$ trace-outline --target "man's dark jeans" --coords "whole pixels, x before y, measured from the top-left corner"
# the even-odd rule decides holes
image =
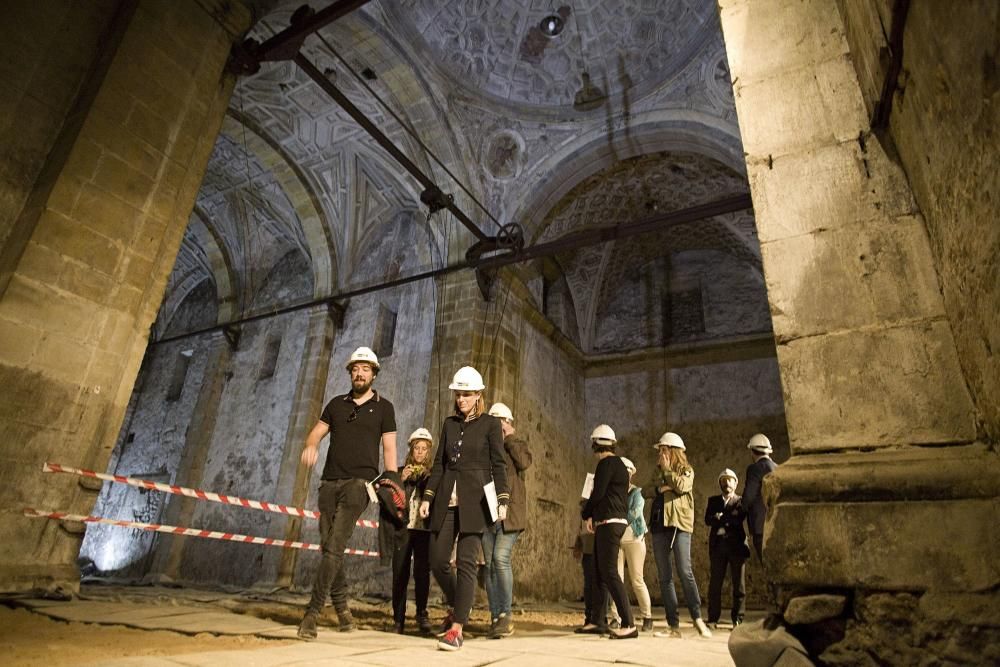
[[[322,556],[314,581],[312,595],[306,612],[320,615],[329,591],[336,611],[347,609],[347,594],[346,579],[343,566],[345,548],[354,528],[356,522],[369,503],[364,479],[340,480],[324,481],[319,490],[318,508],[320,512],[320,529]]]

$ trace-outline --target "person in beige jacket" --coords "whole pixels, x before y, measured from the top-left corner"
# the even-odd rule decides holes
[[[678,602],[673,582],[672,557],[684,592],[684,597],[694,625],[701,637],[711,637],[711,632],[701,618],[700,597],[691,562],[690,548],[695,519],[693,491],[694,471],[686,459],[684,442],[679,435],[666,431],[654,445],[658,452],[657,467],[654,484],[656,493],[653,503],[650,520],[654,556],[659,576],[661,593],[669,628],[666,632],[657,632],[654,636],[676,638],[682,638],[679,627]]]

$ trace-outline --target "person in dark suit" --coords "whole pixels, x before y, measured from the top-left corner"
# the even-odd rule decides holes
[[[497,520],[505,521],[510,497],[504,460],[503,435],[500,420],[488,414],[482,392],[485,388],[481,374],[472,367],[464,367],[457,371],[449,387],[454,393],[454,414],[446,418],[419,511],[421,518],[427,519],[432,535],[430,549],[431,571],[446,597],[449,610],[442,627],[438,648],[452,652],[463,647],[463,626],[467,624],[473,603],[476,583],[477,560],[481,551],[481,535],[494,521],[485,487],[493,482],[495,488]],[[457,576],[450,563],[452,548],[456,548]]]
[[[732,600],[731,617],[734,627],[742,622],[744,614],[745,588],[745,566],[750,553],[743,525],[745,513],[740,496],[735,493],[738,483],[736,472],[726,468],[718,477],[721,494],[708,498],[705,515],[705,523],[710,527],[709,542],[710,570],[708,621],[711,628],[717,628],[721,613],[721,602],[722,588],[727,568],[730,572],[732,585]]]
[[[773,450],[768,438],[762,434],[758,433],[751,437],[747,446],[754,462],[746,469],[744,493],[741,501],[747,513],[747,522],[758,559],[762,563],[763,531],[767,513],[767,509],[761,493],[763,478],[777,468],[777,464],[769,456]]]

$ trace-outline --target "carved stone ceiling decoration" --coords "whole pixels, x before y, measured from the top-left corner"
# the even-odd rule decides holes
[[[397,20],[408,41],[422,44],[453,81],[476,94],[519,105],[543,108],[570,108],[583,83],[582,72],[588,72],[591,82],[607,95],[619,98],[624,92],[634,99],[643,97],[679,73],[717,29],[715,1],[705,0],[558,0],[543,3],[534,0],[401,0],[383,4],[386,13]],[[558,15],[563,21],[562,33],[548,38],[539,27],[543,17]]]
[[[230,137],[219,135],[195,205],[203,216],[205,223],[213,229],[215,237],[221,240],[238,285],[237,292],[241,308],[251,303],[273,265],[290,250],[297,249],[306,257],[310,256],[297,215],[284,192],[270,171],[264,169],[257,159]]]
[[[538,229],[528,230],[535,243],[546,242],[583,229],[631,222],[704,203],[746,191],[746,182],[743,176],[716,161],[701,155],[669,152],[660,152],[622,161],[584,180],[567,193],[545,217]],[[742,212],[697,222],[674,226],[660,232],[563,253],[558,257],[571,290],[580,328],[581,346],[589,352],[594,323],[600,310],[620,285],[623,272],[676,250],[717,249],[731,254],[747,264],[748,271],[760,272],[760,254],[751,212]]]

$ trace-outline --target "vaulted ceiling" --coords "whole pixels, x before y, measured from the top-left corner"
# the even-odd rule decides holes
[[[496,233],[495,220],[522,224],[529,243],[547,241],[584,228],[630,221],[748,191],[715,0],[624,0],[541,2],[534,0],[376,0],[307,38],[302,52],[345,94],[488,233]],[[258,74],[239,80],[159,317],[164,323],[201,280],[213,282],[221,321],[250,312],[265,279],[285,256],[296,252],[312,270],[312,296],[325,296],[349,286],[384,280],[385,271],[361,261],[363,254],[397,232],[401,219],[413,228],[397,252],[413,254],[394,266],[435,268],[461,257],[474,238],[448,214],[428,215],[418,196],[423,188],[293,63],[267,63]],[[639,289],[647,303],[660,302],[694,279],[681,276],[683,267],[722,267],[728,291],[766,311],[753,213],[745,212],[681,226],[652,235],[561,253],[554,261],[561,275],[563,314],[548,314],[584,352],[614,351],[615,345],[605,326],[610,314],[650,318],[652,311],[626,305]],[[262,40],[286,27],[299,2],[279,3],[254,28],[253,35]],[[656,325],[644,337],[627,336],[630,347],[664,343],[664,326]],[[522,269],[543,309],[546,301],[531,266]],[[714,337],[746,333],[737,322],[703,334]],[[547,37],[541,22],[552,15],[561,20],[561,33]],[[482,212],[445,170],[450,171],[490,212]],[[641,271],[667,275],[636,288]],[[708,307],[725,307],[725,293],[718,290]],[[767,317],[744,326],[752,330],[770,327]]]

